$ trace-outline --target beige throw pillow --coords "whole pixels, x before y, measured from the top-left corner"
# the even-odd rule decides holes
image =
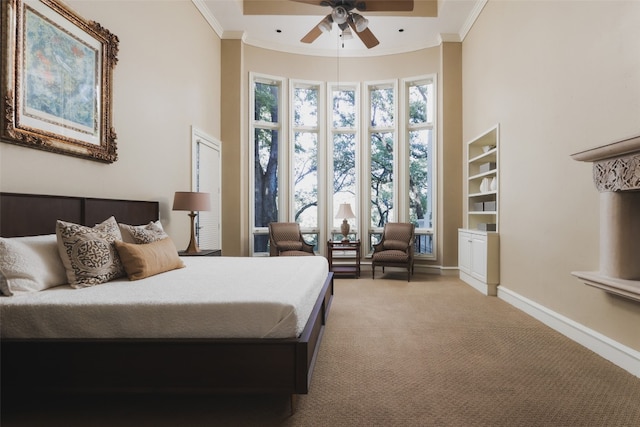
[[[56,227],[59,253],[65,267],[68,280],[71,286],[75,288],[87,287],[103,283],[116,278],[124,276],[125,272],[114,245],[115,240],[121,240],[121,235],[117,222],[113,216],[103,222],[93,227],[88,227],[58,220]]]
[[[117,241],[115,245],[123,264],[129,280],[137,280],[168,271],[184,267],[184,264],[178,255],[178,251],[171,239],[169,237],[151,243],[143,244],[134,244]]]

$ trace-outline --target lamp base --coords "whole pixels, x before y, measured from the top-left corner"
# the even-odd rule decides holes
[[[187,248],[184,252],[188,254],[192,254],[199,253],[200,249],[198,245],[195,233],[195,217],[198,215],[194,212],[190,212],[192,213],[188,214],[191,218],[191,235],[189,244]]]
[[[346,219],[344,219],[341,225],[341,232],[343,236],[343,238],[342,242],[348,242],[349,240],[348,235],[350,230],[350,226]]]

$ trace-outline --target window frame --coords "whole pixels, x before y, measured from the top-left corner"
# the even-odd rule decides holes
[[[354,135],[355,153],[355,202],[352,208],[356,217],[355,222],[355,226],[351,227],[350,233],[357,236],[361,227],[361,199],[362,177],[364,176],[362,172],[362,144],[361,119],[362,115],[361,88],[361,83],[357,82],[332,82],[327,83],[326,98],[326,120],[325,125],[327,138],[326,139],[326,159],[327,175],[325,191],[327,196],[326,208],[325,210],[327,214],[326,229],[328,234],[327,238],[331,238],[333,241],[335,235],[341,235],[340,226],[334,226],[333,223],[334,216],[337,211],[338,207],[334,205],[334,185],[333,181],[334,175],[334,135],[341,133],[351,133]],[[353,128],[333,127],[333,94],[334,90],[355,90],[354,99],[356,116]]]
[[[393,132],[393,195],[392,199],[393,203],[394,215],[392,222],[402,218],[402,211],[399,202],[401,187],[399,181],[403,178],[397,176],[400,170],[399,133],[399,113],[398,79],[388,79],[390,80],[369,81],[363,83],[364,87],[362,91],[363,101],[362,118],[365,135],[363,139],[363,160],[363,189],[361,194],[371,195],[371,167],[371,137],[372,133]],[[371,122],[371,90],[391,88],[394,96],[393,109],[393,126],[372,127]],[[365,225],[367,246],[362,248],[364,255],[370,257],[373,250],[373,235],[382,235],[383,227],[376,227],[371,224],[371,202],[370,197],[362,197],[361,203],[363,215],[362,221]]]
[[[418,259],[433,260],[437,258],[438,190],[438,133],[438,97],[437,74],[429,74],[406,78],[359,82],[328,82],[286,78],[249,72],[249,177],[250,193],[249,214],[250,256],[268,256],[268,252],[254,253],[256,235],[268,235],[268,226],[255,227],[255,173],[253,165],[255,150],[255,129],[277,129],[279,133],[278,174],[278,221],[293,221],[295,209],[294,178],[293,166],[295,145],[292,139],[297,131],[309,131],[308,127],[299,127],[295,125],[293,114],[295,89],[299,87],[313,87],[318,89],[318,124],[314,129],[318,134],[318,227],[307,227],[300,230],[306,235],[313,234],[317,236],[317,252],[324,254],[326,247],[321,243],[341,232],[338,227],[333,226],[334,207],[333,194],[333,166],[334,134],[345,132],[344,128],[333,128],[333,89],[355,90],[356,127],[345,129],[354,133],[356,182],[355,187],[355,203],[352,207],[356,215],[355,225],[352,229],[363,243],[362,258],[371,257],[372,235],[381,235],[383,228],[371,226],[370,196],[371,188],[371,133],[393,131],[393,204],[394,216],[392,221],[408,221],[410,216],[409,197],[410,132],[421,129],[430,129],[432,139],[430,165],[432,228],[416,228],[416,235],[431,235],[432,252],[427,254],[416,254]],[[255,83],[277,84],[279,88],[278,123],[255,121]],[[432,84],[432,98],[429,106],[432,110],[432,122],[418,125],[409,123],[409,87],[423,82]],[[393,89],[393,125],[373,128],[371,124],[371,90],[384,87]]]
[[[326,142],[324,122],[326,122],[324,105],[326,105],[325,94],[325,82],[294,79],[289,79],[289,107],[288,115],[290,126],[288,127],[287,150],[288,156],[287,160],[289,176],[289,186],[291,192],[287,193],[288,203],[288,216],[283,220],[293,222],[295,213],[295,188],[293,168],[295,159],[295,132],[317,132],[318,178],[318,221],[315,227],[301,227],[301,234],[306,235],[315,235],[317,243],[316,251],[323,252],[321,243],[324,239],[325,220],[326,214],[325,209],[319,209],[326,204],[326,188],[324,184],[326,173]],[[295,92],[296,88],[316,88],[318,92],[317,123],[315,128],[304,126],[296,126],[293,115],[295,114],[294,105]]]
[[[249,181],[251,188],[249,208],[249,233],[250,237],[249,248],[251,256],[269,256],[268,252],[254,253],[256,235],[269,235],[268,225],[259,227],[255,225],[255,173],[253,161],[255,154],[255,129],[277,129],[279,133],[279,144],[283,142],[288,140],[288,135],[286,135],[288,116],[283,113],[289,110],[289,101],[287,79],[283,77],[279,77],[265,74],[249,72],[249,83],[249,154],[248,158],[249,166]],[[278,114],[279,122],[275,123],[255,120],[255,87],[256,83],[274,84],[280,87]],[[288,217],[287,200],[290,196],[282,197],[289,192],[288,180],[289,168],[286,161],[288,157],[283,146],[279,145],[278,155],[278,170],[277,174],[278,180],[278,218]]]
[[[437,74],[433,73],[401,79],[402,90],[401,95],[401,101],[403,108],[400,109],[401,118],[403,125],[401,129],[401,138],[408,143],[403,144],[405,152],[402,157],[405,170],[410,171],[410,142],[409,135],[411,131],[426,129],[432,131],[431,158],[430,162],[431,168],[430,178],[431,184],[431,196],[432,228],[416,228],[416,238],[422,235],[431,236],[432,242],[432,252],[427,254],[415,254],[416,258],[434,261],[437,257],[437,240],[438,234],[436,230],[438,218],[438,156],[438,137],[437,133],[438,113]],[[419,125],[410,123],[409,88],[415,84],[419,84],[425,82],[431,82],[433,90],[431,105],[433,116],[432,122]],[[409,172],[403,178],[405,187],[401,194],[404,199],[400,202],[407,213],[405,217],[408,222],[410,217],[409,196]]]

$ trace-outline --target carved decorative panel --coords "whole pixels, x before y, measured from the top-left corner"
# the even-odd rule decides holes
[[[612,191],[627,191],[640,190],[640,154],[637,154],[624,157],[594,162],[593,167],[593,175],[595,184],[599,192]]]

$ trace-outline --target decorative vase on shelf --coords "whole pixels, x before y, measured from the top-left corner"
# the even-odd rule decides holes
[[[497,177],[493,177],[491,180],[490,185],[489,187],[491,191],[497,191]]]
[[[483,178],[480,185],[480,191],[481,193],[485,193],[489,191],[489,189],[490,183],[488,178]]]

